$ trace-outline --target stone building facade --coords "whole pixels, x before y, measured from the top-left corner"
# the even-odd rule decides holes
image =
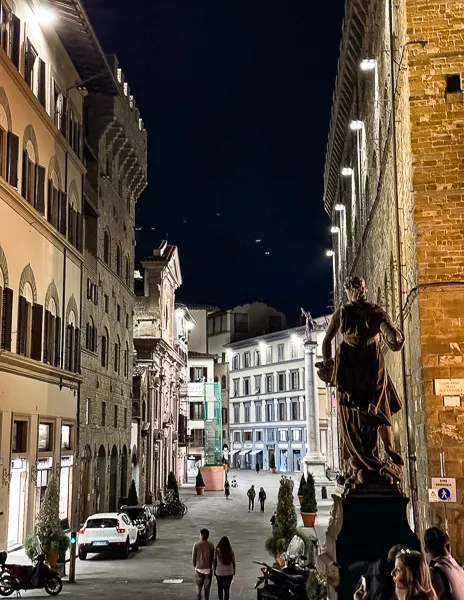
[[[78,518],[81,523],[93,511],[117,510],[120,499],[126,497],[130,476],[132,408],[133,328],[134,295],[133,291],[135,203],[146,185],[147,159],[147,136],[133,97],[114,56],[106,56],[108,88],[89,92],[85,100],[85,164],[87,171],[84,183],[84,258],[82,301],[82,367],[83,381],[79,406],[79,487]]]
[[[415,0],[405,2],[349,0],[346,9],[326,159],[324,204],[333,222],[334,246],[335,302],[341,304],[344,277],[355,274],[365,277],[371,300],[383,306],[405,332],[406,346],[402,353],[386,355],[387,364],[405,405],[394,425],[396,443],[402,450],[405,463],[404,488],[411,498],[411,522],[420,535],[432,522],[449,529],[455,555],[464,561],[463,499],[464,493],[464,364],[464,331],[461,325],[463,309],[464,251],[462,229],[464,164],[462,72],[464,68],[464,8],[462,3]],[[458,501],[444,509],[442,504],[429,504],[428,495],[432,477],[456,477]]]
[[[164,492],[169,472],[174,472],[179,482],[186,481],[187,412],[186,399],[188,339],[193,320],[187,308],[175,304],[175,292],[182,282],[177,247],[163,242],[154,250],[153,257],[143,260],[144,278],[136,281],[136,298],[134,324],[134,345],[136,356],[133,383],[133,391],[132,477],[136,483],[140,501],[149,502],[157,499],[159,492]]]

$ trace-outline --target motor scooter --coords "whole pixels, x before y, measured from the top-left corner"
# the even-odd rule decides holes
[[[61,578],[56,571],[52,570],[46,561],[44,552],[40,551],[34,559],[32,566],[13,564],[6,564],[7,556],[7,552],[0,552],[0,596],[11,596],[15,591],[19,597],[20,590],[43,589],[51,596],[56,596],[62,591],[63,585]]]

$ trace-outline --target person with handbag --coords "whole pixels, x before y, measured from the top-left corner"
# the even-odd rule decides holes
[[[230,596],[230,588],[236,572],[236,565],[235,554],[233,551],[228,537],[225,536],[220,539],[215,551],[213,567],[214,567],[214,573],[217,579],[218,593],[219,600],[229,600]]]

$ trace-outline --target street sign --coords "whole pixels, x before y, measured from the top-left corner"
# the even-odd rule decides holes
[[[448,503],[457,502],[456,482],[456,478],[432,478],[431,482],[433,487],[429,490],[429,502],[446,502]]]

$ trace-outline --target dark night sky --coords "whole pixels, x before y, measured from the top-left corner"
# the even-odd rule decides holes
[[[178,245],[184,282],[177,299],[193,303],[209,303],[227,307],[259,299],[286,311],[291,325],[297,318],[301,304],[316,315],[325,313],[331,302],[331,262],[324,254],[330,243],[329,222],[322,208],[323,171],[344,1],[266,0],[113,0],[109,12],[107,0],[83,0],[104,50],[116,53],[148,130],[149,158],[149,186],[138,202],[137,259],[151,254],[153,246],[168,233],[169,242]]]

